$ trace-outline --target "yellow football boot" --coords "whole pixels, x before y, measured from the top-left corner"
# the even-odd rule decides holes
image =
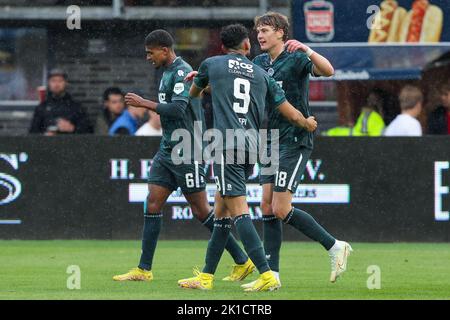
[[[214,276],[213,274],[203,273],[198,270],[199,269],[194,269],[193,274],[194,272],[194,277],[179,280],[178,285],[183,288],[197,289],[206,290],[211,290],[213,287],[213,282]]]
[[[151,271],[144,270],[139,268],[134,268],[125,274],[113,276],[113,280],[118,281],[149,281],[153,280],[153,275]]]
[[[281,286],[279,282],[274,274],[270,269],[269,271],[262,273],[259,278],[255,281],[253,286],[248,288],[243,289],[246,292],[267,291],[272,291],[277,290]]]
[[[222,279],[224,281],[241,281],[243,280],[255,270],[255,266],[252,261],[248,258],[247,262],[241,265],[237,265],[237,264],[233,265],[232,271],[230,275]]]

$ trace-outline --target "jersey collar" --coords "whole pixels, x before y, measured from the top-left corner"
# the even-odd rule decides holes
[[[276,62],[280,59],[287,54],[287,52],[285,48],[272,62],[271,57],[269,53],[267,53],[268,57],[268,62],[270,66],[273,66],[275,62]]]
[[[172,62],[169,66],[166,67],[166,70],[169,69],[173,68],[175,66],[179,63],[180,60],[181,62],[181,57],[179,56],[177,56]]]
[[[246,56],[240,53],[236,52],[230,52],[226,54],[231,55],[233,55],[247,59],[248,59]]]

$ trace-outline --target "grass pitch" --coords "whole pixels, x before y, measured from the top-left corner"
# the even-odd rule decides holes
[[[93,241],[0,241],[0,299],[214,299],[218,300],[245,299],[450,299],[450,244],[421,244],[417,243],[383,244],[352,243],[354,251],[349,259],[348,270],[336,284],[329,283],[330,262],[327,253],[317,243],[293,242],[284,242],[281,254],[281,273],[282,287],[279,291],[263,293],[244,293],[237,283],[224,282],[220,280],[229,273],[232,260],[227,253],[223,257],[216,274],[215,288],[211,291],[201,291],[177,288],[177,280],[191,275],[193,266],[202,267],[207,241],[160,241],[156,253],[153,269],[155,280],[151,282],[113,282],[112,275],[123,273],[136,266],[140,252],[140,241]],[[67,290],[67,268],[71,265],[78,265],[81,271],[81,290]],[[381,273],[381,289],[368,289],[367,282],[370,276],[367,272],[369,266],[379,266]],[[255,279],[256,273],[246,279],[245,282]]]

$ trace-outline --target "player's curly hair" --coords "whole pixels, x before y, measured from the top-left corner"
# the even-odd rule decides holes
[[[247,28],[241,24],[234,24],[226,26],[221,30],[220,36],[222,43],[226,48],[231,49],[238,49],[239,47],[245,39],[249,38],[249,34]]]
[[[157,29],[148,34],[145,39],[145,46],[154,47],[162,47],[173,48],[175,42],[173,38],[170,33],[162,29]]]
[[[254,22],[254,28],[255,30],[259,27],[264,25],[272,27],[275,31],[282,30],[284,34],[283,35],[283,42],[287,41],[289,37],[289,21],[287,17],[279,13],[275,12],[268,12],[263,15],[255,17]]]

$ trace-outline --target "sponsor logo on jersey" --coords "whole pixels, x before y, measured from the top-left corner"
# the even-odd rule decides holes
[[[247,72],[252,73],[253,71],[253,66],[254,65],[243,62],[242,62],[235,60],[229,59],[228,62],[228,67],[231,69],[235,70],[239,70],[243,69]]]
[[[181,82],[177,82],[179,83],[176,83],[173,90],[175,94],[179,94],[183,92],[184,90],[184,84]]]

